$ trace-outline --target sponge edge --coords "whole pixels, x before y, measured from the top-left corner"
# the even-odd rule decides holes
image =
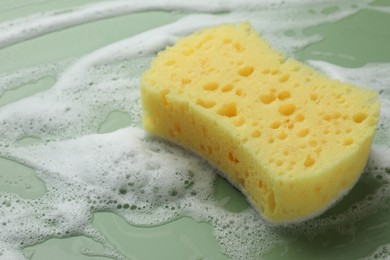
[[[302,221],[319,215],[353,187],[362,172],[368,157],[378,118],[380,105],[375,92],[330,79],[293,59],[285,60],[281,54],[275,51],[247,24],[234,25],[224,25],[200,31],[178,41],[175,45],[158,54],[151,67],[142,77],[141,85],[144,128],[150,133],[175,142],[196,152],[220,169],[225,177],[243,192],[249,201],[267,221],[277,223],[289,223]]]

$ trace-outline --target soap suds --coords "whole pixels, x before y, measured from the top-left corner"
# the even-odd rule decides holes
[[[349,69],[317,61],[308,62],[335,78],[370,87],[381,93],[382,106],[379,129],[363,179],[373,179],[380,184],[369,196],[351,204],[346,210],[286,228],[276,228],[265,224],[251,207],[235,214],[226,210],[214,199],[215,170],[203,160],[188,151],[146,135],[141,128],[141,112],[139,88],[139,77],[148,66],[154,54],[184,36],[198,29],[227,22],[250,21],[258,31],[275,46],[289,55],[311,43],[322,39],[318,36],[306,36],[302,31],[312,26],[337,21],[370,7],[371,1],[300,1],[234,1],[207,2],[169,1],[138,1],[134,4],[124,1],[112,1],[41,13],[1,23],[0,47],[4,47],[56,31],[107,18],[147,11],[180,11],[188,15],[175,22],[109,45],[77,59],[71,59],[0,74],[0,95],[47,77],[56,78],[55,84],[48,90],[6,105],[0,108],[0,157],[11,159],[34,169],[38,178],[44,181],[47,192],[37,199],[25,199],[12,192],[0,192],[0,259],[24,259],[23,248],[53,237],[68,237],[74,235],[88,235],[106,246],[104,255],[117,259],[125,259],[92,225],[93,213],[104,210],[118,214],[134,225],[157,225],[184,215],[210,223],[223,252],[234,259],[256,259],[276,246],[288,247],[288,240],[284,234],[298,234],[313,237],[327,230],[335,229],[339,234],[351,234],[355,232],[354,223],[371,214],[372,210],[383,206],[390,196],[390,154],[389,143],[390,105],[388,64],[370,64],[360,68]],[[131,119],[130,127],[106,134],[97,134],[99,127],[112,111],[127,111]],[[389,254],[387,245],[378,248],[371,257],[387,258]],[[32,145],[19,145],[18,140],[33,137],[40,141]],[[284,17],[284,23],[280,23],[280,17]]]

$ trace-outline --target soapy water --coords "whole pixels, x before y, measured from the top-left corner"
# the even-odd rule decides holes
[[[122,15],[155,10],[183,12],[186,16],[172,23],[106,46],[78,59],[74,58],[0,74],[0,96],[27,84],[49,77],[57,80],[50,89],[0,107],[0,156],[31,167],[45,184],[46,193],[38,199],[24,199],[14,193],[0,191],[0,259],[25,259],[22,249],[52,237],[67,237],[75,235],[86,235],[102,243],[106,250],[101,255],[118,259],[126,259],[91,225],[94,212],[107,211],[116,213],[134,225],[146,226],[162,224],[182,216],[190,216],[196,220],[210,223],[222,252],[235,259],[255,259],[277,246],[286,247],[292,238],[285,234],[297,234],[312,237],[327,230],[334,229],[341,234],[354,234],[354,224],[368,216],[378,207],[384,207],[390,196],[389,128],[390,120],[389,72],[390,64],[369,64],[360,68],[350,69],[319,61],[306,61],[332,77],[359,85],[369,86],[380,93],[382,105],[379,128],[363,178],[376,180],[378,187],[369,195],[349,205],[345,210],[287,227],[274,227],[264,223],[253,209],[249,208],[237,213],[226,210],[214,197],[214,184],[217,171],[200,158],[188,151],[148,135],[142,130],[139,79],[156,52],[172,44],[179,38],[201,28],[228,22],[250,21],[254,27],[278,49],[292,57],[296,51],[322,38],[305,36],[303,30],[312,26],[340,20],[370,6],[370,1],[320,1],[214,1],[210,3],[182,1],[113,1],[37,14],[1,24],[0,46],[4,48],[49,33],[85,23]],[[131,119],[127,128],[104,134],[98,134],[97,130],[111,111],[126,111]],[[388,245],[379,246],[370,256],[386,258]],[[26,137],[38,140],[35,145],[20,145],[19,141]],[[284,23],[278,22],[284,16]],[[84,252],[93,255],[97,252]]]

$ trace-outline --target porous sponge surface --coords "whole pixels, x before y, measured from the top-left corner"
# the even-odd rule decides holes
[[[204,157],[221,170],[225,177],[241,190],[264,218],[271,222],[279,223],[300,221],[320,214],[354,185],[364,168],[376,128],[380,105],[375,92],[330,79],[293,59],[286,59],[265,41],[247,24],[234,25],[224,25],[200,31],[180,40],[173,46],[159,53],[142,77],[141,86],[144,128],[149,132],[183,145]]]

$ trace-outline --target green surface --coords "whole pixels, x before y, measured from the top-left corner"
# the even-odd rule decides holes
[[[149,12],[122,16],[86,24],[52,33],[8,47],[0,52],[0,73],[6,71],[11,71],[23,67],[27,67],[59,60],[70,57],[76,57],[91,52],[96,49],[132,36],[144,31],[173,21],[182,16],[180,14],[156,12]],[[53,8],[53,3],[41,6],[41,11],[53,9],[60,9],[65,1],[56,1],[60,7]],[[12,10],[4,14],[10,13],[19,18],[19,12],[24,13],[29,6],[20,9]],[[84,1],[70,1],[79,3],[77,6],[85,3]]]
[[[5,191],[12,192],[18,194],[20,197],[33,199],[42,196],[45,192],[45,187],[44,182],[37,177],[35,171],[32,169],[23,165],[4,158],[0,158],[0,190]]]
[[[49,240],[42,244],[31,247],[25,248],[25,253],[33,255],[33,259],[65,259],[78,259],[93,260],[108,259],[104,257],[90,256],[83,255],[80,253],[86,249],[94,250],[96,252],[103,252],[103,246],[99,243],[89,238],[81,236],[77,236],[75,237],[67,238],[63,239],[53,238]]]
[[[148,29],[176,20],[181,14],[163,13],[155,12],[123,16],[91,23],[53,33],[0,50],[0,72],[11,71],[15,69],[81,55]],[[158,227],[142,228],[130,226],[122,218],[110,213],[97,213],[92,224],[99,230],[124,254],[135,259],[228,259],[220,253],[217,243],[213,237],[211,226],[205,223],[198,223],[188,218],[183,218]],[[341,21],[308,29],[305,33],[311,35],[319,34],[325,37],[323,41],[311,45],[295,54],[298,59],[324,60],[344,66],[357,67],[369,62],[390,62],[390,15],[372,11],[363,11]],[[378,211],[357,223],[358,230],[355,235],[338,236],[336,230],[349,227],[338,227],[314,238],[301,237],[290,245],[287,254],[284,248],[275,248],[266,259],[278,259],[282,256],[288,259],[316,258],[331,259],[353,259],[363,256],[379,245],[390,242],[389,210]],[[101,245],[85,236],[61,239],[51,239],[41,244],[26,248],[26,252],[34,253],[32,259],[105,259],[101,257],[87,257],[80,252],[85,248],[101,250]],[[13,191],[24,197],[39,197],[45,192],[44,184],[36,176],[33,170],[22,165],[0,158],[0,190]],[[45,1],[21,7],[18,5],[26,1],[6,1],[0,2],[0,21],[23,16],[37,12],[82,4],[95,1]],[[242,196],[220,177],[217,182],[216,197],[230,211],[240,211],[248,206]],[[36,82],[37,88],[23,86],[0,97],[0,107],[34,93],[48,89],[55,82],[50,77]],[[363,178],[350,194],[328,213],[337,212],[356,200],[363,197],[376,187],[375,179]],[[99,133],[106,133],[129,125],[129,118],[123,111],[113,111],[99,129]],[[27,137],[17,142],[21,145],[39,142],[35,137]],[[376,5],[387,4],[387,1],[378,1]],[[297,236],[293,232],[285,236]],[[25,186],[30,182],[30,187]]]
[[[370,62],[390,62],[390,52],[388,49],[390,45],[390,29],[389,31],[390,21],[389,14],[371,10],[364,10],[341,21],[330,24],[326,24],[306,30],[306,34],[310,35],[321,34],[324,38],[322,41],[311,45],[304,49],[299,51],[297,55],[298,59],[305,59],[322,60],[348,67],[358,67]]]
[[[122,111],[114,111],[110,113],[109,114],[105,120],[100,126],[98,130],[98,133],[108,133],[125,127],[130,126],[131,121],[131,117],[126,113]]]
[[[113,242],[119,251],[132,259],[212,259],[219,260],[226,259],[218,249],[217,243],[211,234],[212,230],[211,226],[205,223],[198,223],[189,218],[182,218],[170,223],[160,226],[148,228],[136,227],[130,226],[121,218],[111,213],[96,213],[93,224],[97,228],[106,236],[108,240]]]

